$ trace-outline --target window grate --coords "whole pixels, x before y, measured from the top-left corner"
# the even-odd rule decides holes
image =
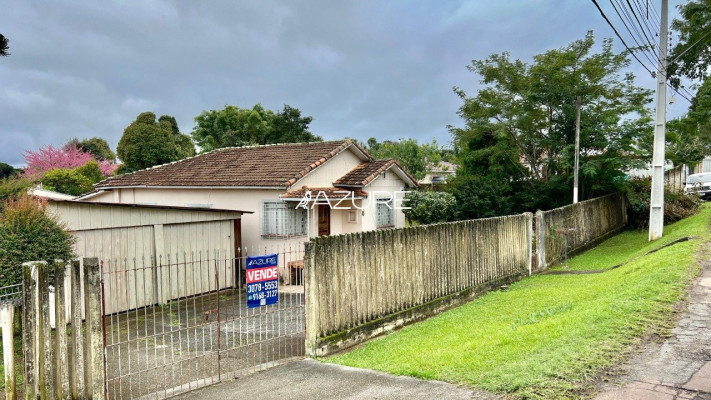
[[[394,227],[395,224],[394,219],[393,201],[389,198],[385,198],[383,199],[378,199],[376,202],[376,223],[378,228],[383,228]]]
[[[266,238],[287,238],[303,236],[307,235],[308,217],[307,210],[302,208],[297,209],[284,202],[277,201],[273,202],[263,202],[262,227],[262,236]]]

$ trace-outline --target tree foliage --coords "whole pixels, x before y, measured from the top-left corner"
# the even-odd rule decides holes
[[[379,143],[376,138],[370,138],[367,142],[366,150],[376,159],[393,158],[400,162],[404,168],[418,180],[424,178],[429,167],[437,165],[441,160],[441,149],[435,140],[429,143],[418,144],[417,140],[413,139],[407,139],[396,142],[392,141],[387,141]]]
[[[1,162],[0,163],[0,179],[3,179],[13,177],[19,172],[21,171],[8,164]]]
[[[671,159],[675,164],[683,164],[694,165],[711,153],[711,78],[707,78],[692,99],[688,112],[683,116],[667,123],[666,137],[667,145],[667,158]]]
[[[455,219],[457,210],[456,201],[453,195],[446,192],[424,191],[414,191],[408,193],[405,198],[406,200],[405,206],[411,208],[403,210],[404,214],[409,220],[424,224],[428,224],[451,221]]]
[[[155,114],[151,112],[143,112],[125,129],[117,147],[117,154],[123,163],[122,172],[129,172],[147,168],[157,165],[179,160],[195,154],[195,147],[188,136],[180,133],[175,118],[165,115],[156,120]]]
[[[260,103],[249,109],[242,109],[236,106],[228,105],[221,110],[214,110],[204,111],[195,118],[195,126],[191,134],[198,146],[204,151],[225,147],[282,143],[293,143],[321,141],[322,138],[309,132],[308,128],[313,118],[309,116],[303,117],[299,109],[287,105],[280,111],[276,112],[263,108]]]
[[[570,202],[572,197],[576,103],[576,96],[582,97],[581,147],[581,198],[590,198],[618,189],[626,169],[648,159],[651,134],[651,117],[646,105],[651,101],[651,91],[635,87],[633,74],[621,72],[630,64],[626,54],[614,54],[611,39],[604,40],[600,53],[591,53],[595,40],[590,31],[585,37],[564,47],[535,56],[532,64],[510,59],[509,53],[495,54],[484,60],[474,60],[468,68],[482,78],[483,88],[472,98],[460,89],[454,89],[464,102],[458,113],[464,121],[464,127],[451,127],[460,168],[451,188],[460,204],[462,214],[468,217],[496,215],[512,212],[552,207]]]
[[[0,34],[0,56],[8,56],[10,55],[9,50],[9,39],[7,39],[4,35]]]
[[[104,138],[93,137],[92,138],[79,140],[78,138],[73,138],[69,140],[65,146],[73,146],[78,148],[82,151],[90,154],[98,161],[104,161],[115,162],[116,155]]]
[[[701,80],[708,76],[708,72],[711,65],[711,0],[691,0],[678,7],[680,16],[672,22],[672,28],[679,33],[679,40],[672,50],[669,59],[672,60],[669,65],[669,75],[674,77],[673,82],[675,86],[679,84],[678,76],[684,76],[696,80]]]
[[[76,196],[89,192],[93,189],[93,185],[105,178],[104,177],[97,162],[93,160],[81,166],[73,169],[54,169],[44,174],[41,180],[42,184],[45,189],[54,191],[65,194]]]
[[[23,157],[25,161],[24,175],[31,179],[39,179],[47,172],[54,169],[70,169],[82,166],[91,161],[95,161],[94,157],[89,153],[82,151],[78,147],[71,145],[66,145],[61,148],[56,148],[50,145],[41,148],[36,152],[28,150],[23,153]],[[98,165],[103,175],[107,176],[115,171],[116,165],[110,161],[100,161]]]
[[[52,261],[56,259],[62,259],[67,260],[73,257],[72,246],[74,242],[74,237],[65,231],[60,223],[46,213],[46,203],[22,194],[18,199],[8,199],[2,203],[2,212],[0,216],[0,286],[22,283],[22,263],[29,261]]]

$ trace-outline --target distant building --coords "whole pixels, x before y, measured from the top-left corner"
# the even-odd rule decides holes
[[[442,184],[456,175],[456,170],[459,166],[456,164],[444,161],[439,162],[436,166],[432,164],[430,165],[424,178],[419,181],[419,185],[425,185],[432,186]]]

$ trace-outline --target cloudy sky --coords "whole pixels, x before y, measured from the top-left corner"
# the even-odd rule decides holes
[[[508,50],[513,57],[528,61],[532,55],[563,46],[593,30],[598,39],[614,36],[590,0],[465,1],[346,0],[174,1],[167,0],[115,1],[59,0],[55,1],[3,0],[0,4],[0,32],[10,39],[10,57],[0,58],[0,161],[19,166],[23,164],[21,153],[47,144],[60,145],[72,137],[104,137],[114,149],[125,127],[141,112],[175,115],[184,134],[192,130],[194,117],[204,110],[219,109],[228,104],[249,108],[258,102],[275,111],[287,103],[314,117],[311,131],[327,139],[376,137],[380,140],[412,137],[422,141],[437,139],[442,145],[451,141],[446,126],[461,123],[456,113],[461,101],[451,90],[455,85],[475,94],[479,78],[465,69],[472,60]],[[654,80],[636,63],[631,67],[641,85],[654,89]],[[688,103],[679,99],[669,109],[670,116],[685,113]],[[679,0],[671,0],[670,15],[674,18]],[[610,2],[599,1],[612,14]]]

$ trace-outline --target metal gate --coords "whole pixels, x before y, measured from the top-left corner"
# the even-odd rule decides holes
[[[277,304],[247,309],[243,267],[248,251],[238,250],[242,257],[235,258],[214,252],[186,253],[149,260],[103,260],[104,310],[118,310],[134,304],[133,309],[104,316],[107,392],[108,399],[166,398],[188,391],[262,370],[304,356],[305,327],[302,246],[262,250],[253,254],[277,253],[283,280],[279,285],[279,295]]]

